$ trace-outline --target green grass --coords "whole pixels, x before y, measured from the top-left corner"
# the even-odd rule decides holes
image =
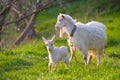
[[[34,40],[32,41],[24,46],[21,46],[12,50],[7,50],[4,52],[0,53],[0,76],[1,74],[0,80],[54,80],[58,79],[69,80],[90,80],[102,80],[100,79],[107,80],[116,80],[120,79],[120,46],[109,47],[107,48],[106,49],[105,57],[101,59],[101,65],[98,67],[97,68],[96,62],[96,58],[93,58],[93,60],[91,64],[86,67],[83,62],[82,54],[76,53],[76,55],[78,62],[77,62],[73,59],[71,63],[70,62],[70,67],[68,70],[63,63],[60,64],[58,69],[56,71],[54,67],[52,73],[49,73],[48,68],[48,54],[46,50],[42,41],[40,40]],[[55,43],[55,45],[57,45],[59,40],[58,39]],[[64,44],[61,42],[60,41],[58,46]],[[67,44],[65,43],[64,43],[65,45]]]
[[[20,45],[12,49],[7,49],[7,48],[3,51],[0,52],[0,80],[119,80],[120,78],[120,36],[119,38],[120,30],[120,12],[108,13],[103,14],[96,17],[94,13],[90,12],[88,16],[86,17],[85,11],[87,14],[87,9],[85,8],[90,8],[92,12],[93,7],[87,6],[85,5],[89,3],[87,3],[83,0],[82,0],[81,4],[79,1],[72,4],[70,4],[63,9],[61,7],[57,6],[43,12],[39,14],[39,15],[36,22],[36,31],[41,35],[32,40],[24,45]],[[64,63],[60,64],[57,70],[53,67],[53,71],[51,74],[48,70],[48,53],[43,42],[42,41],[41,36],[45,36],[49,40],[56,32],[54,28],[55,22],[56,24],[56,19],[59,12],[63,12],[69,14],[75,18],[79,21],[84,22],[84,23],[92,20],[96,20],[101,22],[105,24],[107,28],[108,43],[105,49],[105,57],[101,59],[101,65],[98,67],[96,63],[96,58],[93,58],[91,64],[86,67],[84,64],[84,62],[81,54],[77,52],[76,55],[78,63],[73,59],[70,64],[70,68],[69,69],[65,67]],[[61,46],[63,45],[68,47],[66,39],[61,39],[57,37],[55,41],[55,45],[57,46]]]

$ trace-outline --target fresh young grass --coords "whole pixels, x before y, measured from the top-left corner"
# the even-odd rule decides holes
[[[88,4],[84,0],[80,0],[82,1],[81,3],[77,2],[77,1],[72,4],[68,4],[64,9],[58,6],[54,7],[39,14],[39,15],[36,22],[36,31],[41,34],[37,38],[32,40],[24,45],[17,46],[16,48],[12,49],[7,49],[1,52],[0,53],[0,80],[119,80],[120,78],[120,36],[119,38],[120,30],[120,20],[119,22],[120,17],[119,12],[112,13],[108,14],[100,15],[96,18],[90,11],[90,14],[86,17],[85,13],[87,9],[85,8],[89,7],[90,9],[94,9],[85,5]],[[56,32],[54,28],[55,22],[56,22],[56,18],[59,12],[63,12],[69,14],[75,18],[79,21],[83,22],[87,22],[93,20],[97,20],[105,24],[107,29],[108,42],[106,47],[105,50],[105,57],[101,59],[101,65],[97,67],[97,62],[95,56],[93,59],[90,65],[86,66],[84,65],[84,61],[82,56],[81,53],[77,52],[75,56],[77,57],[77,62],[73,59],[70,63],[70,67],[69,69],[65,67],[64,63],[59,64],[59,66],[56,70],[54,67],[52,72],[51,74],[48,70],[48,53],[43,42],[40,36],[44,36],[48,39],[50,39]],[[61,39],[57,37],[56,38],[54,45],[59,47],[63,45],[68,47],[66,38],[62,39]]]
[[[23,46],[20,46],[12,50],[7,50],[4,52],[0,53],[0,76],[1,74],[0,80],[57,80],[55,79],[62,80],[62,79],[65,80],[101,80],[101,79],[106,80],[119,80],[120,78],[120,46],[107,47],[106,49],[105,56],[104,58],[101,58],[101,65],[98,67],[96,64],[96,58],[93,58],[91,64],[86,67],[84,64],[82,55],[81,54],[77,52],[75,56],[77,57],[77,62],[73,59],[70,64],[70,68],[69,69],[65,67],[65,66],[62,62],[57,69],[53,68],[53,72],[51,74],[48,70],[48,54],[44,44],[41,40],[34,40],[29,43]],[[58,40],[58,38],[55,42],[55,44],[56,46],[67,45],[66,41],[64,40]]]

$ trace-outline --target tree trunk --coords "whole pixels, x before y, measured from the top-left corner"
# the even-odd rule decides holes
[[[34,25],[33,25],[32,29],[31,29],[26,37],[28,38],[26,39],[31,39],[36,36],[36,33]]]
[[[31,31],[34,25],[34,22],[38,13],[36,13],[32,15],[30,19],[28,24],[24,30],[21,34],[19,38],[15,41],[15,45],[17,45],[22,41],[23,41],[29,31]]]
[[[0,14],[0,32],[2,29],[2,27],[4,23],[6,17],[9,12],[10,8],[10,6],[7,6],[7,8],[6,6]]]
[[[0,50],[2,45],[1,38],[2,32],[2,28],[4,24],[5,19],[7,15],[8,14],[11,7],[9,6],[8,6],[4,8],[0,14]]]

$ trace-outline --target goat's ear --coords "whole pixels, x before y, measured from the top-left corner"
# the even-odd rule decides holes
[[[59,15],[63,18],[61,19],[65,19],[65,15],[63,13],[59,13]]]
[[[42,38],[43,42],[46,42],[47,41],[43,36]]]
[[[64,20],[65,18],[65,17],[62,13],[61,16]]]
[[[54,35],[51,40],[54,41],[55,39],[55,35]]]

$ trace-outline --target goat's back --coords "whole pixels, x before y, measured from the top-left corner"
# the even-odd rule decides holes
[[[73,37],[74,38],[73,41],[77,47],[81,48],[79,47],[83,46],[81,47],[87,47],[89,49],[94,49],[104,47],[106,42],[106,29],[104,25],[98,22],[90,22],[86,24],[77,23],[76,26],[77,24],[77,29]]]

